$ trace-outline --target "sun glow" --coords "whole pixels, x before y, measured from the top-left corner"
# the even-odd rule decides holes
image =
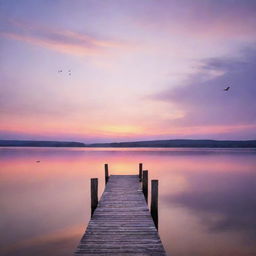
[[[111,134],[119,136],[124,135],[133,135],[142,133],[142,128],[137,126],[127,125],[111,125],[107,126],[104,126],[100,129],[98,130],[104,134]]]

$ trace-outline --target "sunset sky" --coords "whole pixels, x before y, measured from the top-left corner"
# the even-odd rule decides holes
[[[72,140],[86,142],[131,141],[136,140],[189,138],[194,139],[256,139],[256,0],[74,0],[15,0],[0,0],[0,139],[27,139]],[[227,92],[222,89],[228,86],[232,87]]]

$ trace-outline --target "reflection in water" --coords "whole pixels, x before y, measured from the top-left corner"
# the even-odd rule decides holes
[[[79,227],[75,227],[39,236],[33,237],[29,239],[21,240],[8,246],[3,246],[1,251],[3,255],[53,255],[53,254],[58,256],[67,255],[71,255],[70,250],[77,242],[81,237],[81,233],[83,230]]]
[[[189,188],[187,190],[177,194],[166,196],[166,202],[175,203],[195,212],[193,214],[199,214],[205,216],[207,219],[202,219],[204,223],[209,229],[209,231],[218,232],[229,230],[233,231],[244,231],[253,238],[256,239],[256,190],[256,173],[236,173],[231,175],[230,173],[221,175],[202,173],[199,175],[195,175],[191,180]],[[205,214],[218,214],[219,217],[215,219]],[[210,182],[211,184],[202,181],[204,180]]]
[[[254,217],[256,213],[256,157],[256,151],[252,150],[226,149],[100,149],[29,148],[0,148],[0,195],[1,213],[0,226],[1,232],[0,247],[0,254],[9,256],[20,255],[71,255],[78,243],[88,222],[90,214],[89,187],[90,178],[99,177],[99,189],[101,194],[104,184],[104,174],[103,163],[109,163],[111,174],[138,174],[138,162],[144,162],[144,169],[149,169],[149,179],[159,179],[159,231],[165,247],[169,254],[174,256],[197,255],[215,256],[234,255],[239,256],[256,255],[256,250],[253,243],[256,238],[256,222]]]

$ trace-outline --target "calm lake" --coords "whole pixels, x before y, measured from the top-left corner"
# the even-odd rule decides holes
[[[109,149],[100,148],[96,149],[76,148],[0,148],[0,205],[1,209],[0,226],[1,233],[0,246],[0,255],[5,256],[32,256],[68,256],[72,255],[84,232],[90,217],[90,178],[99,177],[99,192],[101,196],[104,186],[104,163],[108,163],[110,174],[137,174],[139,163],[144,163],[144,169],[149,170],[149,179],[159,179],[159,230],[161,239],[169,256],[252,256],[256,254],[256,149],[169,149]]]

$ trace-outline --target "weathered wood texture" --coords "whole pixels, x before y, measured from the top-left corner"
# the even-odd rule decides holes
[[[143,170],[142,185],[142,190],[145,197],[146,202],[148,202],[148,172],[146,169],[144,172]]]
[[[150,209],[151,215],[155,224],[155,225],[158,230],[158,180],[152,180],[151,183],[151,205]]]
[[[104,164],[105,174],[105,184],[107,184],[109,178],[108,165],[109,164]]]
[[[130,255],[139,256],[162,256],[166,254],[150,214],[143,194],[140,185],[139,180],[137,175],[111,175],[101,199],[89,223],[86,231],[79,245],[75,254],[78,255],[121,255],[126,256]]]
[[[92,216],[98,204],[98,178],[92,178],[91,181],[91,216]]]
[[[139,163],[139,181],[141,182],[142,181],[142,177],[143,165],[142,163]]]

